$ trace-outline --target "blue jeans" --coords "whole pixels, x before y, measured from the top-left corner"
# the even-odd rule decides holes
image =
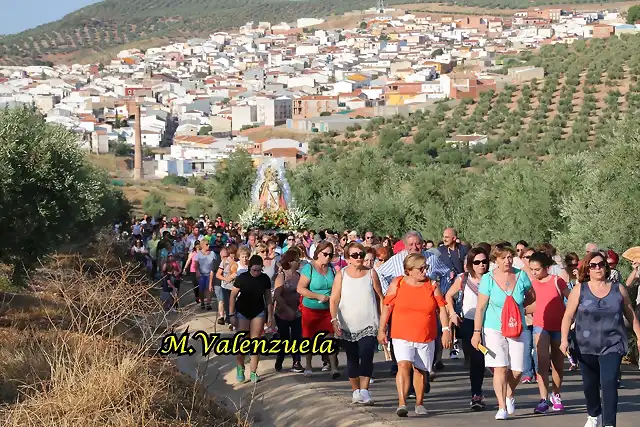
[[[528,326],[524,333],[527,335],[527,344],[525,352],[530,357],[525,357],[525,369],[523,373],[523,377],[528,377],[535,378],[536,373],[538,370],[538,365],[536,348],[533,344],[533,326]]]
[[[602,426],[616,426],[616,419],[618,399],[618,377],[622,359],[622,355],[614,353],[610,353],[602,356],[577,354],[578,361],[579,360],[588,415],[592,417],[596,417],[602,414]],[[602,400],[600,394],[600,388],[602,391]]]
[[[373,363],[374,353],[377,346],[377,341],[376,337],[370,336],[366,336],[355,342],[349,341],[344,341],[342,342],[347,358],[347,370],[349,378],[371,377],[373,372]]]

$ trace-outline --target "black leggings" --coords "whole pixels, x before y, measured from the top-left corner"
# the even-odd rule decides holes
[[[190,272],[189,274],[192,282],[193,290],[196,302],[200,299],[199,292],[199,287],[196,272]]]
[[[464,353],[469,356],[469,374],[471,385],[471,395],[482,396],[482,388],[485,372],[485,359],[483,354],[479,351],[472,347],[471,343],[474,327],[474,320],[464,318],[460,330],[463,346]]]
[[[226,289],[222,287],[223,299],[223,304],[225,315],[225,321],[230,324],[229,309],[229,304],[230,300],[231,290]]]
[[[377,338],[373,336],[366,336],[355,342],[349,341],[343,341],[343,345],[347,358],[347,371],[349,378],[371,377],[373,372],[373,361],[374,355],[377,345]]]
[[[289,321],[290,320],[285,320],[276,315],[274,315],[281,341],[282,340],[291,340],[300,341],[302,338],[302,330],[301,317],[297,317],[296,319]],[[280,352],[277,356],[278,363],[282,363],[286,356],[284,345],[283,345]],[[294,363],[301,361],[301,354],[291,354]]]

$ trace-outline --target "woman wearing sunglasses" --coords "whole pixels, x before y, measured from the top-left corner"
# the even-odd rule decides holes
[[[618,374],[622,359],[628,350],[628,342],[627,331],[624,324],[625,317],[632,326],[636,337],[640,337],[640,323],[634,312],[627,290],[623,285],[608,280],[609,268],[605,256],[598,252],[591,252],[582,261],[579,273],[580,285],[574,287],[569,296],[565,313],[562,322],[562,342],[560,348],[567,355],[569,346],[569,330],[575,318],[575,352],[580,365],[588,416],[585,427],[615,427],[618,401]],[[640,350],[640,340],[636,341]],[[602,400],[600,394],[600,388],[602,392]]]
[[[300,272],[300,279],[296,290],[302,297],[301,311],[302,315],[302,332],[303,338],[312,339],[321,332],[328,333],[327,338],[333,338],[333,327],[331,321],[331,316],[329,300],[336,273],[335,269],[331,265],[331,261],[334,255],[334,245],[327,241],[321,241],[316,246],[312,262],[304,266]],[[329,360],[333,380],[341,377],[338,371],[337,354],[331,354]],[[312,354],[307,354],[304,376],[312,376]]]
[[[380,302],[383,297],[380,283],[377,273],[369,266],[364,266],[364,261],[367,254],[365,247],[357,242],[350,242],[344,250],[349,264],[336,274],[332,289],[330,302],[331,320],[336,337],[343,340],[347,359],[347,370],[352,389],[352,402],[369,405],[373,403],[369,390],[369,385],[373,370],[373,359],[377,344],[378,317]]]
[[[482,248],[476,247],[470,250],[466,257],[466,272],[458,276],[446,295],[447,305],[451,322],[459,328],[462,336],[464,354],[469,356],[469,375],[471,386],[471,399],[470,406],[473,411],[480,411],[486,408],[482,388],[485,372],[485,362],[484,355],[470,344],[473,334],[475,313],[478,296],[478,289],[481,278],[489,269],[489,256]],[[458,304],[454,303],[454,298],[458,298]],[[453,309],[458,306],[458,310]]]
[[[271,281],[267,275],[263,273],[263,261],[260,256],[254,255],[249,260],[249,271],[238,275],[234,282],[234,287],[231,293],[229,304],[230,318],[239,332],[248,332],[250,338],[260,338],[263,334],[265,323],[270,327],[273,323],[273,309],[271,289]],[[245,382],[245,354],[237,354],[236,359],[237,364],[236,377],[238,382]],[[259,359],[259,354],[252,354],[250,358],[250,379],[253,384],[260,381],[257,371]]]
[[[525,320],[525,307],[534,301],[531,282],[526,272],[513,268],[514,249],[507,244],[498,244],[492,248],[490,258],[498,265],[491,273],[483,275],[478,290],[478,300],[476,308],[472,344],[477,350],[482,342],[491,352],[485,353],[485,365],[494,369],[493,384],[499,408],[495,416],[495,420],[505,420],[515,412],[515,392],[530,353],[527,351],[529,338],[526,329],[522,330]],[[506,312],[511,316],[508,323],[503,324],[502,315],[505,308],[512,313]],[[516,319],[516,311],[520,318]],[[521,335],[514,335],[517,331]]]
[[[256,246],[255,254],[261,257],[263,261],[263,271],[269,278],[272,284],[272,289],[274,286],[276,277],[278,272],[277,263],[275,257],[275,246],[271,252],[268,244],[261,243]]]
[[[378,332],[378,340],[382,345],[387,345],[387,324],[393,311],[393,320],[391,327],[391,338],[393,342],[393,351],[398,364],[398,372],[396,376],[399,403],[396,413],[399,417],[406,417],[408,413],[406,402],[410,385],[410,373],[413,369],[416,400],[415,415],[427,415],[427,410],[423,405],[424,393],[435,355],[435,341],[438,337],[437,322],[438,315],[442,325],[448,325],[449,318],[445,308],[446,303],[438,285],[425,276],[428,269],[425,256],[421,253],[407,255],[403,263],[405,276],[397,277],[391,282],[384,300]],[[450,328],[446,326],[442,328],[442,343],[445,348],[450,348],[451,344]]]

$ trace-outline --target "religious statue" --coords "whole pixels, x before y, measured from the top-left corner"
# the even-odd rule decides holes
[[[278,181],[278,173],[274,168],[268,167],[264,173],[264,180],[260,189],[259,204],[262,209],[272,210],[286,209],[286,204],[282,190]]]

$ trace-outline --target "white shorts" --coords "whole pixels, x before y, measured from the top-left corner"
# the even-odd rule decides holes
[[[418,343],[407,341],[400,339],[393,338],[392,341],[394,354],[397,362],[404,361],[409,361],[419,370],[431,372],[435,353],[435,341],[424,343]]]
[[[485,346],[491,352],[495,353],[495,357],[489,354],[485,355],[485,365],[492,368],[507,367],[513,371],[518,372],[523,372],[525,365],[525,353],[527,346],[526,330],[517,338],[505,338],[500,331],[491,329],[484,329],[483,336]]]

